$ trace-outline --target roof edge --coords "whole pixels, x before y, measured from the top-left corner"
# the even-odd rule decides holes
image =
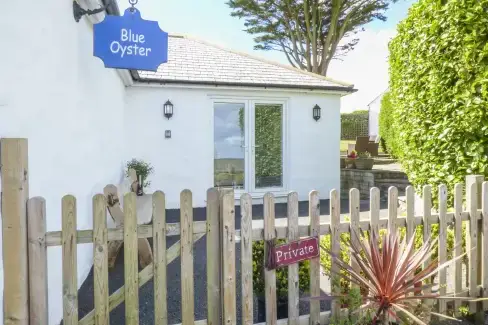
[[[349,83],[337,80],[324,76],[303,70],[290,66],[256,56],[243,52],[237,51],[215,44],[189,35],[169,33],[169,37],[182,38],[192,40],[199,43],[217,48],[224,51],[235,54],[247,57],[248,58],[279,67],[310,76],[319,79],[335,83],[343,86],[349,88],[354,88],[354,84]]]
[[[387,91],[388,93],[389,88],[388,86],[385,90],[378,95],[371,101],[366,105],[366,106],[370,107],[369,106],[379,98],[385,94]]]
[[[332,86],[319,86],[301,85],[279,84],[250,83],[228,82],[202,81],[177,80],[169,79],[139,79],[136,81],[140,84],[148,83],[149,84],[162,84],[160,85],[169,84],[196,85],[215,86],[245,87],[258,88],[286,89],[320,90],[333,91],[338,91],[346,93],[353,93],[358,91],[352,87]]]

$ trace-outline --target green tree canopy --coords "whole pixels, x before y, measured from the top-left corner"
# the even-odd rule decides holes
[[[254,49],[265,50],[276,50],[284,53],[292,66],[325,76],[329,65],[332,59],[344,55],[357,44],[358,39],[352,39],[344,44],[338,45],[344,37],[357,33],[366,24],[375,19],[386,21],[384,13],[388,8],[389,4],[398,0],[229,0],[227,3],[232,10],[231,16],[245,18],[245,29],[249,34],[256,35],[254,39],[257,44]]]
[[[391,99],[394,128],[399,131],[396,136],[397,148],[396,152],[410,179],[415,185],[448,183],[452,186],[455,182],[463,182],[465,174],[483,174],[488,176],[488,0],[421,0],[410,9],[408,17],[398,25],[398,35],[390,42],[390,83]]]

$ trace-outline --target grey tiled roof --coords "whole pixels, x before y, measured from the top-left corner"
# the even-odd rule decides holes
[[[143,81],[163,83],[181,83],[254,86],[297,88],[343,90],[350,92],[354,91],[353,85],[337,81],[277,63],[271,62],[242,53],[237,53],[203,41],[183,36],[170,35],[169,39],[168,62],[160,66],[157,72],[145,71],[138,71],[138,80]]]

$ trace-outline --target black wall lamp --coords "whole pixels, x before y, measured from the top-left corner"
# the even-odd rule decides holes
[[[317,105],[316,104],[313,108],[313,118],[316,122],[317,121],[320,119],[321,115],[321,108]]]
[[[164,105],[164,116],[169,120],[173,115],[173,105],[168,99]]]

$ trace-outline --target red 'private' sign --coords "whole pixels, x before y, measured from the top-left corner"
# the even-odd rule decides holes
[[[274,266],[277,268],[293,264],[298,262],[315,258],[319,257],[319,252],[318,237],[311,237],[305,239],[277,246],[274,247],[275,258],[274,261]]]

